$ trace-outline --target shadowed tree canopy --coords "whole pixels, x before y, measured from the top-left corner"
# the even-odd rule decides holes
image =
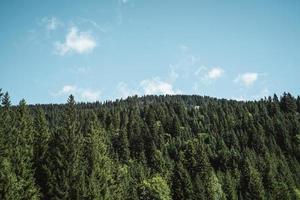
[[[133,200],[146,199],[153,200],[210,199],[214,200],[231,199],[277,199],[286,200],[300,199],[300,96],[295,97],[288,93],[259,100],[247,102],[212,98],[194,95],[188,95],[129,97],[124,100],[109,101],[102,103],[76,103],[74,96],[70,94],[66,104],[27,105],[23,99],[18,106],[11,106],[9,94],[0,90],[1,105],[0,110],[0,199],[8,200],[13,199],[92,199]]]

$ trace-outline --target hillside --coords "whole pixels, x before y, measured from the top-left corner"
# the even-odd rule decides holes
[[[198,96],[179,95],[132,97],[122,100],[100,103],[77,103],[71,94],[66,104],[27,105],[23,99],[18,106],[11,106],[8,93],[1,95],[2,103],[0,110],[0,199],[153,199],[157,200],[208,199],[299,199],[300,191],[300,98],[285,92],[281,97],[274,96],[258,101],[250,101],[246,102]]]

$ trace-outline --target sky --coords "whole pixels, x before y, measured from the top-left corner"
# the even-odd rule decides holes
[[[194,0],[83,0],[53,0],[49,1],[29,0],[24,1],[14,0],[0,0],[0,88],[10,93],[12,103],[17,104],[23,97],[29,104],[44,103],[64,103],[70,93],[74,94],[76,100],[87,102],[113,100],[133,95],[164,94],[193,94],[240,100],[256,100],[275,93],[280,94],[286,91],[296,95],[300,95],[300,1],[296,0],[247,0],[243,1],[233,0],[210,1]]]

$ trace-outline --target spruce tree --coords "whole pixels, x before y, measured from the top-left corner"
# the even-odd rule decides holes
[[[32,120],[26,104],[25,100],[21,100],[19,104],[18,109],[16,113],[16,117],[10,142],[11,147],[13,147],[13,151],[9,154],[9,158],[11,165],[7,162],[7,170],[11,166],[13,171],[12,176],[16,176],[17,180],[18,190],[17,192],[22,199],[39,199],[40,194],[37,187],[35,183],[33,167],[33,141],[34,133],[33,129]]]
[[[248,159],[244,162],[242,173],[242,183],[241,183],[243,190],[243,195],[246,200],[254,199],[261,200],[265,199],[265,193],[261,178],[260,174],[259,173],[256,168],[254,168]]]
[[[83,159],[85,159],[84,165],[86,163],[85,170],[84,178],[86,184],[85,186],[87,190],[86,193],[86,198],[98,200],[103,199],[111,199],[110,193],[112,193],[115,191],[110,191],[110,187],[113,183],[112,178],[112,171],[111,169],[113,164],[111,159],[108,157],[105,133],[100,127],[95,114],[90,112],[86,121],[85,120],[86,125],[85,126],[86,128],[83,134],[84,136],[84,155]]]
[[[47,175],[46,170],[47,166],[46,155],[48,151],[48,145],[50,137],[50,133],[48,127],[48,123],[46,120],[45,114],[43,110],[42,109],[38,109],[37,113],[37,117],[35,119],[34,123],[35,127],[34,132],[33,148],[34,160],[34,164],[35,174],[34,174],[36,181],[40,188],[43,196],[46,194],[47,188],[47,178],[46,180]]]
[[[143,181],[140,187],[140,199],[147,200],[171,200],[170,190],[168,185],[166,181],[160,176],[159,175],[155,175],[155,176],[149,179],[143,180]]]
[[[10,107],[10,99],[8,93],[5,93],[5,98],[2,98],[1,97],[0,117],[0,199],[6,200],[13,199],[17,200],[22,198],[21,194],[23,185],[19,181],[17,175],[15,171],[15,167],[13,166],[11,158],[12,158],[14,149],[12,145],[13,135],[12,136],[13,126],[12,113]],[[0,92],[1,96],[2,97],[2,93]]]
[[[192,193],[193,195],[192,184],[191,179],[187,171],[184,167],[180,160],[178,163],[177,161],[173,170],[172,179],[172,199],[175,200],[179,200],[183,199],[188,200],[192,200]]]
[[[282,110],[285,112],[293,112],[297,111],[297,106],[295,98],[289,93],[284,93],[282,97],[280,102]]]
[[[82,199],[84,195],[83,194],[81,185],[83,181],[82,171],[80,171],[80,163],[82,144],[82,137],[79,130],[78,119],[77,117],[78,115],[76,108],[76,104],[73,95],[70,95],[66,106],[60,126],[55,132],[49,144],[49,149],[47,158],[48,190],[47,194],[47,198],[54,199]]]

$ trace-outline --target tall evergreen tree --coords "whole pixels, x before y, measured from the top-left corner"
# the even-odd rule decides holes
[[[175,200],[180,200],[182,199],[191,200],[193,199],[192,194],[193,194],[192,185],[191,179],[187,171],[184,167],[180,160],[179,162],[176,162],[173,172],[172,179],[172,199]]]
[[[157,175],[149,179],[143,181],[140,187],[140,199],[147,200],[171,200],[170,190],[168,185],[167,183],[161,176]]]
[[[265,199],[265,195],[264,188],[262,184],[261,176],[260,175],[256,168],[253,167],[248,159],[247,159],[244,164],[243,166],[242,175],[242,182],[241,184],[243,189],[244,199],[248,200],[253,199],[255,199],[260,200]]]
[[[34,179],[34,174],[32,165],[33,157],[33,139],[34,133],[33,131],[32,120],[27,107],[25,100],[21,100],[17,110],[15,118],[16,118],[15,123],[8,141],[9,147],[13,147],[13,151],[11,151],[6,155],[8,156],[2,164],[7,174],[4,174],[5,178],[11,185],[13,189],[18,189],[14,193],[18,198],[23,199],[39,199],[40,195]],[[6,98],[5,103],[7,106],[8,102],[8,98]]]
[[[47,197],[53,199],[82,199],[84,195],[82,189],[81,184],[84,182],[80,164],[81,153],[82,145],[82,136],[79,130],[78,119],[77,117],[78,115],[76,108],[76,104],[73,95],[70,95],[65,109],[63,115],[60,127],[55,132],[50,142],[49,147],[49,151],[47,159],[48,167],[48,188]]]
[[[48,145],[50,137],[50,133],[48,127],[48,123],[46,120],[45,114],[43,110],[42,109],[38,109],[37,113],[37,117],[35,118],[34,125],[35,128],[34,133],[33,147],[34,161],[35,176],[36,182],[39,186],[43,195],[45,195],[47,190],[47,178],[46,180],[47,175],[46,170],[47,166],[46,155],[48,151]]]
[[[119,132],[115,137],[113,141],[113,144],[116,149],[119,160],[123,163],[127,163],[129,161],[130,155],[129,147],[129,143],[126,131],[124,128],[121,128],[119,131]]]
[[[0,199],[8,200],[9,199],[15,199],[17,200],[22,198],[21,194],[22,186],[18,180],[17,174],[15,173],[15,169],[12,163],[11,156],[12,158],[12,152],[14,149],[12,145],[12,128],[13,124],[12,117],[12,113],[10,109],[10,99],[8,93],[5,93],[5,96],[2,100],[2,93],[0,92],[1,96],[0,119],[0,176]]]
[[[113,162],[108,156],[106,143],[104,133],[105,133],[100,127],[95,114],[94,113],[90,113],[85,123],[86,128],[84,133],[84,155],[83,159],[85,159],[84,165],[86,165],[84,170],[85,172],[84,176],[86,191],[86,195],[85,195],[87,199],[93,199],[98,200],[103,199],[111,199],[110,193],[112,193],[115,191],[110,191],[110,186],[113,183],[112,178],[112,166]]]
[[[284,93],[281,99],[281,102],[280,102],[282,110],[285,112],[295,112],[297,110],[297,106],[296,101],[293,96],[289,93]]]

